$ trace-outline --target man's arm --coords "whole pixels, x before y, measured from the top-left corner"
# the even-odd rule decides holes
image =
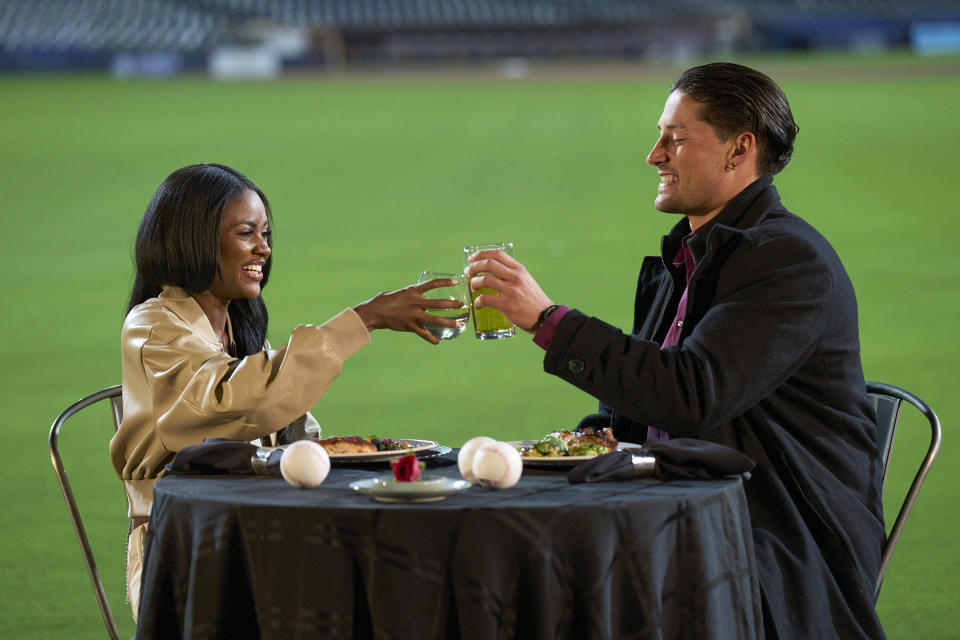
[[[727,262],[718,282],[714,302],[680,346],[661,349],[657,343],[634,338],[597,319],[572,310],[558,326],[544,361],[544,369],[579,387],[637,423],[654,425],[674,436],[694,436],[723,423],[756,405],[799,369],[813,353],[824,330],[834,290],[831,272],[810,245],[794,238],[778,238],[741,250]]]
[[[544,370],[570,382],[639,424],[655,425],[675,436],[694,436],[722,423],[757,404],[795,372],[813,352],[824,329],[827,308],[834,296],[832,274],[815,249],[801,239],[779,236],[741,249],[727,261],[719,278],[714,302],[680,346],[663,349],[655,342],[639,340],[602,321],[573,310],[561,320],[545,355]],[[481,304],[498,308],[521,328],[531,328],[542,309],[552,303],[533,278],[517,261],[480,253],[467,271],[474,289],[484,285],[498,291],[498,296],[480,296]]]

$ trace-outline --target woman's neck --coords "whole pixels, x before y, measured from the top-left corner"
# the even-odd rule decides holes
[[[229,349],[229,339],[226,328],[227,322],[229,300],[222,300],[209,292],[209,291],[198,294],[193,294],[194,298],[201,307],[208,319],[215,334],[218,338],[225,349]]]

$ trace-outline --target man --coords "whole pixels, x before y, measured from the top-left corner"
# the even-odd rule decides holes
[[[600,399],[600,413],[585,418],[580,426],[612,426],[619,439],[636,442],[649,438],[694,437],[737,448],[758,463],[745,487],[750,507],[767,638],[883,638],[872,594],[884,538],[880,496],[880,465],[875,440],[874,415],[866,394],[859,352],[856,301],[852,285],[832,247],[814,228],[785,209],[771,180],[790,160],[797,130],[788,102],[779,87],[767,76],[738,64],[714,63],[686,70],[673,85],[658,125],[659,137],[647,159],[660,175],[656,209],[685,215],[662,240],[661,255],[645,259],[640,270],[632,335],[578,311],[555,305],[521,264],[499,252],[480,252],[470,259],[471,288],[492,287],[499,295],[479,295],[475,305],[497,307],[546,350],[544,369]]]

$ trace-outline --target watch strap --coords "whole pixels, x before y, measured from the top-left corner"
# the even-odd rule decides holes
[[[535,324],[531,329],[532,331],[536,331],[542,326],[552,312],[553,313],[560,305],[556,304],[552,304],[544,309],[540,314]]]

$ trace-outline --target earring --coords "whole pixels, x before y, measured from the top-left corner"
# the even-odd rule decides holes
[[[725,168],[727,172],[735,171],[736,169],[736,164],[731,161]]]

